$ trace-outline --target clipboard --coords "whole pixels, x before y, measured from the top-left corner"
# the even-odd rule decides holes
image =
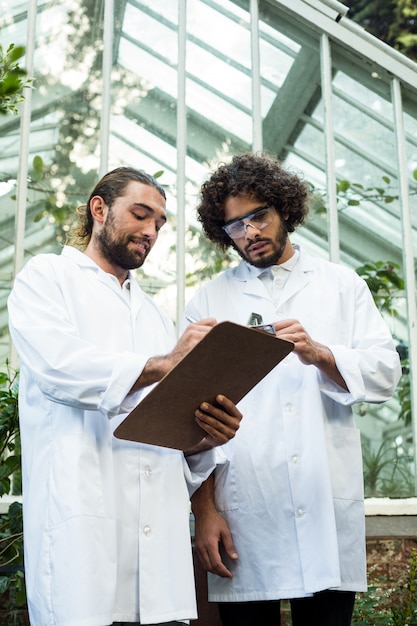
[[[182,450],[190,449],[199,443],[207,434],[195,421],[194,411],[204,400],[215,405],[215,398],[220,392],[236,404],[282,360],[293,350],[294,344],[264,331],[230,322],[225,320],[213,327],[207,334],[144,398],[129,414],[115,430],[114,434],[117,438]]]

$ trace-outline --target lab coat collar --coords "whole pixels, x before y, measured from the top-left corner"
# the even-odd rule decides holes
[[[299,251],[299,260],[291,272],[291,279],[287,281],[281,301],[281,304],[288,300],[294,295],[306,286],[309,282],[309,275],[314,270],[315,262],[314,258],[310,256],[297,245],[293,246]],[[235,278],[245,284],[243,288],[243,292],[254,294],[260,297],[269,298],[267,291],[259,276],[265,269],[257,268],[242,260],[235,272]]]
[[[111,275],[104,271],[88,256],[79,250],[71,246],[64,246],[61,255],[72,260],[81,268],[88,268],[96,272],[98,280],[107,284],[112,287],[125,301],[128,306],[129,303],[124,297],[120,289],[114,289],[118,284],[110,278]],[[145,294],[139,285],[132,271],[128,271],[128,279],[130,280],[130,304],[133,316],[135,316],[141,307],[145,298]]]

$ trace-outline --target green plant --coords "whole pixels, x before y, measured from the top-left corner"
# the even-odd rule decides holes
[[[359,183],[354,183],[348,180],[344,179],[337,182],[336,187],[337,205],[339,211],[344,211],[347,207],[356,206],[360,206],[363,201],[373,201],[378,203],[389,204],[400,199],[399,193],[399,189],[393,186],[391,178],[385,175],[381,176],[381,184],[366,187]],[[327,213],[326,201],[327,193],[322,189],[317,188],[311,184],[311,188],[313,192],[313,204],[312,208],[315,213],[323,215]],[[413,186],[410,190],[410,195],[417,195],[417,189]],[[412,173],[413,179],[417,181],[417,169],[414,169]]]
[[[19,66],[18,60],[24,56],[25,52],[25,48],[21,46],[9,45],[5,52],[3,47],[0,43],[0,114],[3,115],[10,113],[17,115],[18,111],[17,105],[24,100],[23,90],[31,84],[32,80],[26,77],[28,72]]]
[[[399,265],[390,261],[379,261],[375,262],[367,262],[357,268],[356,271],[366,282],[373,296],[375,303],[381,312],[385,312],[394,317],[398,317],[398,312],[394,305],[396,299],[403,296],[405,287],[404,280],[401,275]]]
[[[369,585],[367,592],[356,594],[355,608],[352,622],[352,626],[391,626],[392,622],[390,618],[388,602],[389,598],[387,590],[380,586],[376,585]]]
[[[381,444],[377,450],[373,450],[370,444],[366,443],[363,446],[363,467],[365,491],[365,497],[379,497],[390,496],[394,493],[396,497],[411,497],[414,493],[414,483],[412,469],[412,458],[404,452],[403,448],[391,440],[385,439]]]
[[[18,372],[14,370],[6,362],[6,372],[0,372],[0,496],[20,490],[21,460],[21,454],[18,415]],[[7,593],[9,605],[22,606],[25,602],[25,590],[23,570],[23,535],[22,506],[20,502],[13,502],[10,506],[7,513],[0,516],[0,595]]]
[[[22,506],[20,502],[15,502],[11,504],[7,513],[0,516],[0,595],[8,592],[9,598],[15,606],[21,606],[25,604],[26,599],[23,566],[23,529]]]
[[[411,555],[407,579],[404,583],[399,585],[392,595],[392,603],[391,610],[394,626],[415,626],[417,623],[417,550],[413,548]]]
[[[9,363],[6,361],[6,372],[0,372],[0,497],[12,491],[12,476],[15,486],[17,481],[20,482],[20,472],[21,454],[19,428],[18,407],[18,373],[10,368]]]
[[[411,426],[412,421],[411,398],[411,384],[410,373],[408,365],[409,363],[407,358],[402,361],[403,370],[403,374],[397,388],[397,393],[400,404],[401,410],[400,408],[399,419],[403,419],[406,426]]]
[[[375,581],[370,585],[367,592],[357,594],[354,613],[352,622],[352,626],[417,626],[417,551],[414,547],[410,552],[409,564],[403,578],[395,581],[395,587],[390,586],[385,580]]]

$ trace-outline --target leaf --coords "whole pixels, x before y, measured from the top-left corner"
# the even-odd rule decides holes
[[[33,218],[33,220],[36,223],[40,221],[45,215],[46,214],[43,211],[39,213]]]
[[[10,63],[12,64],[16,62],[17,62],[17,60],[23,57],[25,53],[25,48],[22,46],[15,46],[14,44],[10,44],[10,45],[7,51],[7,55]]]
[[[44,167],[44,163],[42,158],[38,155],[36,155],[33,159],[33,169],[37,172],[43,172]]]
[[[351,186],[351,183],[347,180],[341,180],[338,184],[337,186],[337,190],[342,192],[346,192]]]

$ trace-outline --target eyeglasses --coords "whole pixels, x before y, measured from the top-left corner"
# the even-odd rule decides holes
[[[273,217],[270,205],[260,206],[259,208],[244,216],[232,220],[225,224],[222,228],[231,239],[238,239],[245,236],[249,226],[256,229],[261,230],[271,223],[273,218]]]

